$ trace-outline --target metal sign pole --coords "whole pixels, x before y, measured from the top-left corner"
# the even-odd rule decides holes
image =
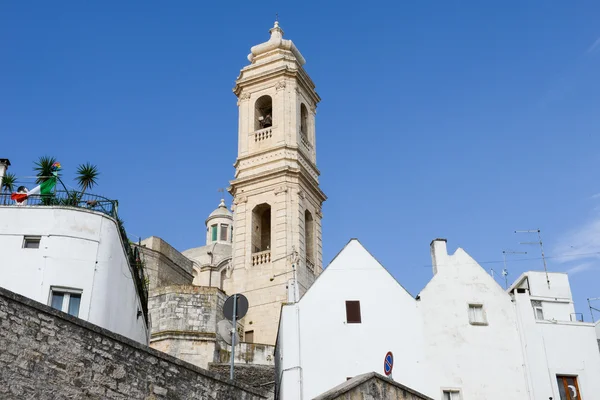
[[[232,339],[231,359],[230,362],[230,379],[233,380],[234,378],[234,367],[235,347],[236,343],[235,342],[235,334],[237,330],[237,325],[236,327],[237,321],[236,322],[237,312],[237,294],[233,294],[233,317],[232,321],[233,325],[232,332],[231,331]]]

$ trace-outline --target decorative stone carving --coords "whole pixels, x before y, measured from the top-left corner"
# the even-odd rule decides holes
[[[322,219],[323,217],[323,215],[321,207],[319,207],[316,211],[316,216],[317,214],[318,218]]]
[[[250,93],[242,93],[239,97],[237,103],[238,106],[240,106],[241,102],[246,100],[250,99]]]
[[[234,200],[234,204],[238,205],[239,204],[246,203],[248,200],[246,196],[236,196]]]
[[[286,81],[279,81],[276,86],[276,90],[278,91],[284,89],[286,86]]]
[[[299,189],[298,194],[299,198],[302,200],[306,199],[305,198],[305,194],[304,191],[300,190]]]
[[[282,193],[286,193],[288,190],[288,188],[284,186],[281,186],[276,189],[275,188],[274,194],[277,195],[281,194]]]

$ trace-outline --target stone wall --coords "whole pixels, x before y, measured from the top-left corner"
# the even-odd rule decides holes
[[[181,286],[174,285],[154,289],[149,292],[149,313],[152,324],[151,331],[150,345],[154,348],[203,368],[207,368],[209,362],[218,362],[220,358],[220,348],[226,343],[220,343],[216,335],[217,323],[224,319],[223,306],[227,296],[223,291],[215,287]],[[240,322],[238,326],[239,333],[243,333],[243,326]]]
[[[275,366],[259,365],[235,364],[234,369],[234,379],[239,382],[249,385],[264,393],[268,397],[274,397],[275,375]],[[209,370],[223,376],[228,376],[230,372],[230,363],[211,363],[209,366]]]
[[[184,362],[101,328],[0,288],[0,399],[155,399],[180,399],[189,398],[227,400],[231,399],[252,400],[265,399],[257,390]]]
[[[192,284],[193,278],[193,262],[160,238],[153,236],[141,241],[141,246],[138,246],[143,256],[145,271],[149,279],[149,289],[175,284],[182,285],[187,285]]]
[[[401,384],[374,372],[369,373],[357,376],[318,396],[313,400],[371,400],[375,399],[398,400],[433,400],[431,398]]]

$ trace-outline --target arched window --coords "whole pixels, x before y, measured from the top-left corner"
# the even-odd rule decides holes
[[[192,272],[193,278],[192,284],[198,286],[200,285],[199,277],[199,273],[198,269],[194,268],[193,268]]]
[[[310,211],[306,210],[305,213],[304,223],[305,233],[305,256],[307,261],[307,265],[314,266],[314,220]]]
[[[271,207],[265,203],[255,207],[252,213],[252,252],[255,253],[270,250],[271,234]]]
[[[224,290],[224,282],[226,278],[226,268],[223,268],[223,269],[220,274],[221,279],[220,282],[220,289],[223,290]]]
[[[255,107],[255,130],[271,127],[273,123],[272,106],[272,98],[268,95],[264,95],[256,100]]]
[[[306,107],[302,102],[301,106],[300,119],[300,128],[301,134],[302,134],[306,137],[308,137],[308,112]]]

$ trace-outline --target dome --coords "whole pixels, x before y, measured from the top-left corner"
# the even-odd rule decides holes
[[[221,201],[217,209],[214,210],[208,217],[206,221],[207,226],[209,221],[215,218],[222,218],[233,219],[233,215],[231,211],[229,210],[225,204],[225,203],[224,199],[221,199]]]

